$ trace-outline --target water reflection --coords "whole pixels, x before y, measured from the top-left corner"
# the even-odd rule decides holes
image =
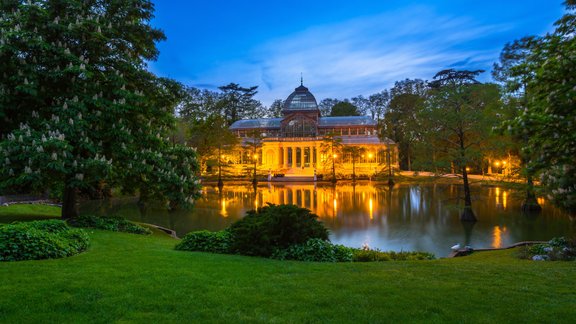
[[[246,211],[270,204],[294,204],[311,209],[331,231],[331,240],[336,243],[356,247],[364,245],[385,250],[422,250],[432,252],[439,256],[445,256],[450,252],[449,247],[457,243],[478,248],[506,246],[522,240],[547,240],[554,236],[574,235],[576,225],[566,214],[540,199],[544,211],[536,217],[526,217],[519,211],[523,193],[495,187],[473,187],[473,208],[479,221],[475,223],[460,223],[459,218],[459,197],[463,196],[462,187],[455,185],[398,185],[393,188],[366,183],[357,185],[317,186],[310,184],[292,184],[260,186],[255,189],[251,186],[226,186],[220,191],[215,187],[205,187],[203,195],[192,210],[178,210],[170,213],[160,208],[137,206],[134,199],[88,202],[81,206],[83,212],[106,214],[118,214],[133,220],[156,224],[174,229],[181,235],[191,231],[203,229],[218,230],[225,228],[245,215]]]

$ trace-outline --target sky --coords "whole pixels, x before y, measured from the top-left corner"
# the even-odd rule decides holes
[[[564,12],[561,0],[488,0],[480,1],[458,0],[419,1],[407,0],[333,0],[329,1],[301,0],[279,1],[191,0],[153,0],[156,10],[152,25],[164,31],[168,39],[158,44],[160,54],[157,60],[149,63],[149,69],[157,75],[175,79],[188,86],[216,90],[220,86],[233,82],[245,87],[258,86],[256,98],[268,106],[276,99],[284,99],[299,85],[301,73],[305,84],[319,101],[325,98],[349,98],[360,95],[366,96],[392,87],[395,81],[418,78],[430,81],[435,73],[445,68],[464,69],[483,69],[487,71],[480,77],[481,81],[491,81],[490,71],[505,44],[528,35],[543,35],[553,30],[553,24]]]

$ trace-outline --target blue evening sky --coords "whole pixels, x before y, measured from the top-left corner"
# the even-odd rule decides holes
[[[457,0],[421,1],[407,0],[373,0],[291,1],[153,0],[156,7],[154,26],[163,30],[168,39],[159,44],[160,55],[157,61],[150,63],[150,70],[161,76],[173,78],[189,86],[212,89],[233,82],[245,86],[260,86],[257,98],[269,106],[275,98],[285,99],[299,85],[300,73],[304,75],[304,83],[319,100],[329,97],[342,99],[360,95],[367,96],[392,86],[395,81],[407,78],[419,78],[430,80],[437,71],[447,68],[488,70],[481,78],[485,81],[491,80],[489,73],[504,44],[528,35],[542,35],[553,29],[553,23],[563,15],[562,0],[489,0],[479,1]]]

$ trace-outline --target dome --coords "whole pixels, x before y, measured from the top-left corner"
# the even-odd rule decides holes
[[[316,100],[314,96],[310,93],[308,89],[301,84],[299,87],[297,87],[293,93],[289,95],[284,104],[283,111],[287,113],[294,111],[318,111],[318,105]]]

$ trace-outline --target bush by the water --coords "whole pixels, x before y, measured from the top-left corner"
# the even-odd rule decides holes
[[[81,227],[101,229],[106,230],[119,232],[123,232],[146,235],[151,234],[150,229],[140,226],[129,221],[123,218],[117,216],[101,217],[93,215],[82,215],[69,221],[70,225],[77,227]]]
[[[231,225],[229,229],[232,239],[231,251],[238,254],[270,257],[277,249],[285,249],[293,245],[303,244],[310,239],[316,238],[323,240],[328,240],[328,231],[324,226],[310,210],[293,205],[277,205],[269,204],[268,206],[260,208],[256,210],[249,211],[245,217]]]
[[[181,242],[176,245],[176,250],[197,251],[202,252],[221,253],[223,254],[230,253],[231,237],[230,233],[227,231],[212,232],[204,230],[189,233],[185,235]]]
[[[400,261],[423,260],[432,260],[435,258],[434,254],[429,253],[425,252],[397,252],[391,251],[385,252],[377,249],[362,248],[360,249],[353,249],[353,262],[369,262],[392,261]]]
[[[519,257],[525,259],[529,259],[537,261],[569,261],[576,260],[576,239],[567,239],[563,237],[557,237],[559,238],[554,238],[547,243],[521,247],[520,250]]]
[[[58,220],[47,220],[43,221],[37,221],[17,223],[0,226],[0,261],[9,261],[32,260],[55,258],[60,258],[74,255],[86,250],[89,244],[89,237],[83,230],[70,228],[65,222]]]
[[[275,251],[271,257],[276,259],[285,260],[309,261],[322,262],[351,262],[353,259],[353,249],[340,245],[335,245],[328,241],[320,239],[311,239],[302,244],[292,245],[285,249],[279,249]]]

